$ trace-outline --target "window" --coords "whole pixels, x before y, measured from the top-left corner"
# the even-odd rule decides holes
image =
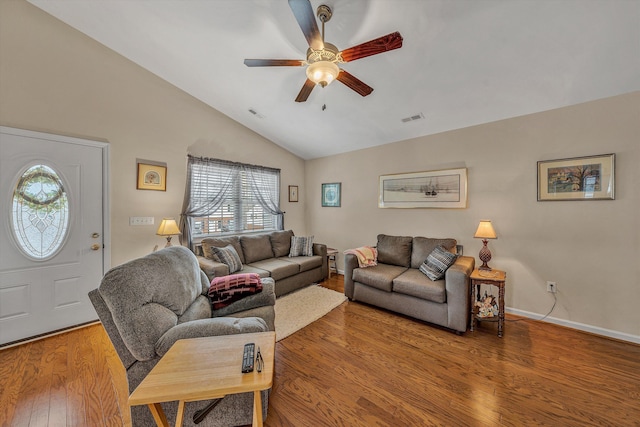
[[[30,258],[38,260],[45,260],[53,257],[62,246],[67,235],[69,222],[69,205],[66,192],[59,176],[52,168],[44,165],[36,165],[27,169],[19,179],[15,187],[12,206],[12,226],[14,235],[22,252]]]
[[[183,211],[183,229],[188,228],[188,239],[210,235],[233,234],[258,231],[282,230],[282,212],[279,208],[280,190],[280,170],[264,167],[231,162],[214,159],[199,158],[188,156],[188,182]]]

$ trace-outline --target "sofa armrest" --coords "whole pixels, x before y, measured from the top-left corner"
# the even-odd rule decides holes
[[[470,276],[475,266],[475,258],[466,256],[460,256],[452,266],[445,272],[445,280],[446,294],[448,309],[448,326],[452,329],[462,332],[466,331],[468,323],[469,313],[470,294],[469,290]]]
[[[354,290],[353,271],[359,266],[357,256],[354,254],[345,254],[344,265],[344,291],[345,295],[351,300],[353,299]]]
[[[201,269],[206,275],[210,282],[214,277],[220,277],[224,276],[229,275],[229,268],[227,265],[202,256],[197,256],[198,262]]]
[[[256,317],[241,318],[225,317],[219,318],[201,319],[179,324],[170,329],[161,336],[155,345],[156,354],[162,357],[171,347],[175,342],[181,339],[185,339],[228,335],[268,331],[268,326],[263,319]]]
[[[323,279],[326,279],[328,276],[328,265],[327,252],[327,248],[326,244],[318,243],[313,243],[313,254],[317,256],[321,256],[323,261],[322,260],[322,265]]]

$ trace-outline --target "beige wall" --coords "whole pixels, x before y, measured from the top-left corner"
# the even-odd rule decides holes
[[[366,244],[375,244],[377,233],[456,238],[464,247],[465,254],[476,257],[482,245],[473,235],[480,219],[492,219],[499,238],[488,243],[494,257],[489,265],[508,271],[506,304],[515,310],[546,315],[553,303],[553,296],[546,291],[546,280],[558,281],[558,302],[552,314],[561,323],[607,333],[601,329],[633,335],[640,343],[640,179],[637,174],[640,161],[640,92],[570,107],[497,122],[340,155],[308,161],[306,165],[306,181],[308,189],[308,228],[314,232],[316,238],[341,251]],[[537,202],[536,197],[537,160],[616,153],[616,201]],[[377,205],[379,175],[397,173],[454,168],[468,168],[468,209],[379,209]],[[320,208],[320,187],[322,182],[342,182],[342,208]]]
[[[106,141],[110,144],[111,164],[111,262],[115,265],[150,252],[155,244],[164,245],[164,239],[154,234],[162,216],[179,216],[185,187],[187,153],[273,167],[281,169],[282,209],[286,211],[285,226],[304,234],[304,161],[265,139],[96,42],[26,2],[0,0],[0,125]],[[136,190],[136,158],[168,163],[167,192]],[[154,216],[156,226],[128,226],[129,216]],[[301,198],[299,203],[288,203],[287,185],[300,185]]]

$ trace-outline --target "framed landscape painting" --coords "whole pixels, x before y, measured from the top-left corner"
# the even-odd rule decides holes
[[[453,169],[386,175],[379,176],[379,208],[467,208],[467,168]]]
[[[614,180],[615,154],[602,155],[543,161],[538,161],[537,173],[538,177],[537,190],[537,201],[545,201],[590,200],[615,200],[615,184]]]

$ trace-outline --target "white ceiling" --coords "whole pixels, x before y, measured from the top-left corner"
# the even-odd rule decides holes
[[[245,58],[306,59],[307,44],[286,0],[29,0],[30,2],[275,143],[307,160],[541,111],[640,90],[640,0],[311,0],[314,12],[319,4],[328,4],[335,14],[325,27],[325,38],[341,50],[399,30],[405,40],[402,48],[341,65],[345,69],[375,89],[371,95],[363,98],[337,81],[323,89],[316,87],[306,103],[293,102],[306,79],[304,68],[292,67],[248,68],[242,63]],[[401,119],[423,113],[424,119],[403,123]]]

